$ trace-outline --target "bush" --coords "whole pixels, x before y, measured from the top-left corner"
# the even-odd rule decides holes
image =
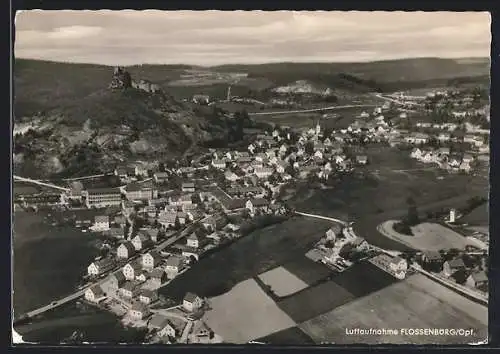
[[[413,235],[412,231],[410,227],[406,222],[402,221],[395,224],[393,226],[394,231],[398,232],[398,233],[411,236]]]

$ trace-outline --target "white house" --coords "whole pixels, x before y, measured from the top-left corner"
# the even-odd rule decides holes
[[[226,181],[227,180],[233,182],[238,180],[239,179],[238,175],[233,172],[228,170],[224,173]]]
[[[135,261],[125,265],[122,270],[124,275],[127,280],[135,280],[135,279],[137,275],[141,270],[141,264],[136,261]]]
[[[95,276],[99,275],[113,268],[113,263],[111,259],[107,258],[101,260],[93,262],[89,265],[87,269],[88,271],[88,275]]]
[[[190,312],[192,312],[196,311],[201,308],[203,304],[203,300],[198,296],[192,293],[188,292],[184,298],[183,301],[183,305],[184,309]]]
[[[191,233],[186,239],[186,245],[189,247],[196,248],[200,247],[200,237],[195,233]]]
[[[271,168],[265,167],[261,167],[263,168],[255,168],[255,172],[254,170],[255,175],[259,178],[267,178],[272,175],[273,171]]]
[[[142,256],[142,264],[143,268],[152,269],[154,268],[161,263],[162,259],[161,255],[158,252],[154,251],[150,251]]]
[[[106,296],[104,292],[100,286],[96,285],[92,287],[87,289],[84,294],[84,298],[88,301],[92,302],[97,303],[101,301],[106,298]]]
[[[419,159],[421,158],[423,153],[421,149],[417,148],[414,148],[410,154],[410,157],[417,159]]]
[[[174,277],[183,269],[184,264],[182,258],[181,258],[177,256],[172,256],[167,259],[166,264],[165,270],[169,278],[173,278]]]
[[[158,300],[158,296],[157,292],[152,290],[146,289],[141,289],[141,291],[139,297],[139,301],[144,304],[148,305]]]
[[[97,216],[96,215],[94,224],[92,227],[93,231],[105,231],[109,230],[110,227],[109,216],[105,215],[103,216]]]
[[[226,167],[226,161],[222,160],[215,159],[212,161],[212,165],[214,168],[221,169],[225,169]]]
[[[144,233],[139,233],[132,239],[132,243],[136,251],[139,251],[147,246],[152,243],[150,238],[149,237],[149,236]]]
[[[121,244],[117,249],[117,257],[121,259],[127,259],[131,257],[135,252],[135,248],[133,244],[132,243],[127,241],[127,242]]]
[[[437,138],[439,141],[443,142],[450,141],[451,139],[451,135],[448,133],[440,133]]]

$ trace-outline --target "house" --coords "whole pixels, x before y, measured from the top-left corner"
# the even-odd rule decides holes
[[[451,154],[448,160],[448,165],[449,163],[450,167],[459,167],[461,163],[462,160],[461,157],[456,154]]]
[[[187,247],[182,250],[182,256],[190,262],[193,257],[196,261],[198,261],[200,257],[203,252],[202,250],[193,248],[191,247]]]
[[[126,196],[129,201],[149,200],[154,199],[158,197],[158,191],[151,186],[146,185],[142,183],[137,182],[133,182],[124,187],[124,192]]]
[[[368,159],[366,155],[357,155],[356,157],[356,161],[358,164],[365,165],[367,164]]]
[[[194,193],[196,191],[195,184],[196,183],[190,182],[184,182],[186,183],[182,183],[181,188],[182,192],[189,193]]]
[[[84,298],[88,301],[92,302],[97,303],[101,301],[106,298],[106,296],[104,292],[100,286],[96,285],[92,287],[87,289],[84,294]]]
[[[160,233],[159,229],[155,228],[147,228],[139,230],[140,233],[145,233],[150,239],[153,243],[157,243],[160,235]]]
[[[158,335],[158,336],[163,337],[175,338],[178,334],[178,330],[175,327],[171,322],[167,320],[166,324],[159,330]]]
[[[212,160],[212,165],[214,168],[221,169],[225,169],[226,167],[226,161],[217,159],[213,159],[215,160]]]
[[[175,277],[179,272],[183,269],[184,265],[182,258],[179,257],[174,255],[174,256],[169,257],[166,262],[166,265],[165,270],[169,278]]]
[[[369,245],[365,239],[360,237],[356,237],[353,241],[352,244],[356,249],[360,251],[369,249]]]
[[[151,271],[150,275],[150,279],[151,285],[155,287],[156,288],[158,288],[165,282],[166,278],[166,274],[164,269],[162,268],[156,268]]]
[[[448,147],[442,147],[438,149],[437,152],[440,157],[446,157],[450,155],[450,148]]]
[[[143,303],[144,304],[148,305],[158,300],[158,295],[156,291],[147,289],[141,289],[140,293],[139,294],[139,301]]]
[[[239,178],[239,176],[233,172],[229,170],[226,170],[224,174],[226,180],[233,182],[237,181]]]
[[[462,162],[469,164],[472,162],[473,162],[474,158],[471,154],[464,154],[462,160]]]
[[[188,292],[185,296],[183,300],[183,308],[188,311],[191,312],[198,311],[196,310],[200,309],[203,304],[203,300],[201,298],[194,294],[190,292]]]
[[[140,287],[138,282],[134,281],[127,281],[127,282],[123,284],[119,291],[121,295],[122,296],[126,298],[131,299],[137,296],[140,292]]]
[[[132,239],[132,243],[136,251],[139,251],[151,245],[153,243],[152,242],[148,235],[144,233],[139,233]]]
[[[157,172],[153,174],[153,178],[156,183],[161,184],[167,182],[169,177],[169,173],[165,172]]]
[[[95,216],[95,219],[94,224],[92,227],[93,231],[105,231],[109,230],[110,224],[109,220],[109,216],[105,215],[101,216]]]
[[[390,264],[389,266],[391,270],[397,273],[401,272],[405,272],[408,268],[408,265],[406,260],[400,257],[395,257],[391,259]]]
[[[249,153],[253,154],[256,148],[257,147],[253,144],[249,144],[248,148],[247,148],[249,152]]]
[[[266,199],[260,198],[257,198],[249,200],[245,203],[245,208],[249,210],[252,214],[253,213],[257,210],[262,209],[264,209],[268,207],[269,203]]]
[[[158,335],[161,337],[177,337],[177,332],[175,328],[167,318],[167,317],[157,313],[158,314],[154,314],[148,322],[148,329],[153,330],[159,330]]]
[[[141,320],[148,316],[150,313],[148,308],[145,304],[138,302],[140,303],[135,303],[129,311],[129,315],[131,319],[137,320]]]
[[[131,242],[127,241],[127,242],[121,244],[117,249],[117,257],[121,259],[127,259],[131,257],[135,252],[136,250],[134,246]]]
[[[175,206],[179,206],[184,207],[184,206],[193,204],[192,199],[192,194],[183,194],[179,196],[175,200],[174,198],[170,198],[170,205]]]
[[[123,228],[124,227],[126,223],[126,219],[125,217],[121,215],[118,215],[114,217],[113,223],[118,226]]]
[[[456,258],[449,261],[444,262],[443,267],[443,271],[444,275],[448,277],[452,276],[455,272],[460,271],[465,269],[465,265],[462,259],[463,258]]]
[[[422,263],[428,267],[428,268],[432,268],[436,271],[441,271],[442,266],[443,264],[443,260],[441,254],[437,251],[425,251],[422,255]]]
[[[421,158],[423,154],[422,150],[418,148],[414,148],[410,154],[410,157],[417,159],[419,159]]]
[[[186,239],[186,245],[189,247],[196,248],[194,249],[199,248],[202,242],[202,237],[196,234],[197,233],[191,233]]]
[[[265,167],[261,167],[263,168],[256,168],[254,172],[257,177],[260,178],[267,178],[272,175],[273,171],[271,168]]]
[[[156,251],[155,252],[154,250],[147,253],[142,256],[142,266],[145,268],[151,269],[155,267],[161,263],[162,259],[161,255]]]
[[[210,101],[210,99],[208,95],[196,94],[192,96],[192,102],[196,104],[203,105],[208,105]]]
[[[167,228],[171,226],[175,226],[177,218],[177,212],[163,211],[159,213],[158,217],[158,221],[162,226]]]
[[[207,231],[212,231],[212,232],[220,229],[223,227],[227,224],[227,219],[222,217],[211,216],[206,219],[202,221],[202,223],[204,227]]]
[[[134,261],[125,265],[122,270],[126,280],[135,280],[136,277],[141,270],[142,266],[139,262],[135,261]]]
[[[480,271],[478,272],[474,272],[470,274],[466,281],[466,285],[470,287],[479,289],[485,291],[487,291],[488,285],[488,279],[485,272],[484,271]]]
[[[341,234],[342,228],[340,225],[336,224],[329,229],[328,229],[325,235],[328,241],[329,240],[335,242],[337,236]]]
[[[92,276],[96,276],[101,274],[112,269],[114,265],[111,259],[107,258],[101,260],[93,262],[87,267],[88,275]]]
[[[111,275],[108,279],[107,282],[107,286],[111,289],[115,291],[116,291],[123,286],[122,285],[126,282],[126,279],[122,271],[117,271]]]
[[[459,165],[459,167],[458,168],[463,171],[468,172],[471,170],[471,167],[469,163],[463,162]]]
[[[119,188],[98,188],[94,189],[89,189],[83,192],[83,196],[84,196],[87,207],[99,207],[116,206],[121,205],[122,199],[121,193]]]

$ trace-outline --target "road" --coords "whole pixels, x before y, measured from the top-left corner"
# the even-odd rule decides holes
[[[339,219],[329,217],[318,215],[305,213],[297,211],[295,211],[295,215],[296,214],[303,216],[321,219],[336,222],[342,224],[343,226],[347,226],[348,224],[347,222]]]
[[[52,188],[63,191],[70,191],[70,189],[59,186],[52,184],[39,181],[14,175],[13,177],[15,181],[17,181],[31,183],[46,187]]]
[[[65,181],[76,181],[80,180],[89,179],[95,178],[102,177],[106,176],[108,174],[96,174],[98,175],[93,175],[78,177],[74,178],[62,179]]]
[[[422,104],[420,104],[412,102],[406,102],[395,99],[390,97],[384,96],[380,94],[374,94],[375,97],[388,101],[403,105],[408,104],[420,106],[422,106]],[[403,111],[410,112],[416,112],[416,111],[408,109],[402,109]]]
[[[322,108],[309,109],[299,110],[281,111],[269,112],[257,112],[249,113],[248,112],[249,116],[265,115],[288,114],[293,113],[298,113],[319,112],[321,111],[332,110],[350,108],[361,108],[366,107],[364,108],[376,107],[376,105],[371,104],[373,105],[354,105],[334,106],[330,106]]]
[[[63,298],[52,302],[50,304],[29,312],[22,316],[23,317],[27,316],[27,317],[31,318],[53,309],[69,302],[75,300],[84,295],[86,290],[105,281],[106,277],[121,267],[117,267],[108,272],[108,275],[103,277],[97,281],[90,284],[86,286],[78,291]],[[189,233],[193,231],[196,227],[196,222],[203,220],[203,218],[200,218],[183,230],[179,232],[163,242],[153,248],[159,251],[178,241],[180,239],[184,237]],[[147,249],[129,259],[129,261],[132,261],[146,253],[152,250],[151,249]]]

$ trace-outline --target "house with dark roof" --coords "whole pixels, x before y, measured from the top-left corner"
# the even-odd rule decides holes
[[[134,280],[139,273],[142,269],[142,265],[136,260],[133,261],[125,265],[122,270],[124,275],[127,280]]]
[[[162,260],[162,256],[156,251],[155,252],[154,250],[147,253],[142,256],[142,266],[145,268],[152,269],[160,264]]]
[[[106,298],[106,296],[104,292],[100,286],[96,285],[92,287],[87,289],[84,294],[84,298],[88,301],[92,302],[97,303],[101,301]]]
[[[245,203],[245,207],[252,213],[256,211],[257,210],[265,210],[269,207],[269,203],[266,199],[262,198],[255,198],[249,200]]]
[[[200,309],[203,304],[203,300],[198,296],[194,293],[188,292],[185,296],[183,300],[183,308],[188,311],[191,312],[198,311],[196,310]]]
[[[139,200],[149,200],[154,199],[158,197],[158,193],[156,189],[143,183],[137,182],[133,182],[129,184],[123,189],[128,200],[132,201]]]
[[[121,192],[119,188],[96,188],[92,189],[89,189],[83,192],[83,197],[84,195],[87,207],[99,207],[116,206],[121,205],[122,199]]]
[[[149,308],[144,304],[140,302],[139,303],[135,303],[129,311],[129,315],[131,319],[137,320],[141,320],[147,317],[150,313]]]
[[[147,289],[141,289],[139,296],[139,301],[147,305],[148,305],[158,300],[158,294],[156,291]]]
[[[156,172],[153,176],[154,181],[157,183],[163,183],[167,182],[169,177],[169,173],[165,172]]]
[[[132,244],[133,244],[136,251],[139,251],[151,245],[153,243],[152,242],[148,234],[144,233],[138,233],[132,240]]]
[[[95,216],[94,223],[92,227],[93,231],[105,231],[109,230],[110,225],[109,216],[105,215],[98,215],[100,216]]]
[[[126,282],[126,280],[125,276],[122,271],[117,271],[111,275],[108,279],[107,282],[107,286],[112,289],[116,291],[117,290]]]
[[[455,272],[463,270],[465,270],[466,267],[462,259],[462,258],[459,257],[454,259],[444,262],[443,267],[443,271],[444,275],[448,277],[452,276]]]
[[[483,291],[487,291],[488,289],[488,279],[486,273],[483,271],[478,271],[470,274],[466,281],[466,285],[472,288],[476,288],[481,290]]]
[[[172,278],[176,276],[184,267],[184,262],[182,258],[174,255],[174,256],[169,257],[166,261],[166,265],[165,270],[167,274],[168,278]]]
[[[155,288],[159,288],[166,280],[167,279],[167,275],[165,271],[165,269],[158,267],[159,268],[154,268],[150,273],[150,281],[151,285]]]
[[[117,257],[120,259],[127,259],[131,257],[136,251],[136,250],[133,244],[129,241],[126,242],[121,244],[117,249]]]
[[[153,314],[151,318],[148,322],[148,329],[161,331],[165,329],[167,327],[171,327],[166,330],[164,336],[174,337],[178,334],[177,333],[175,329],[172,325],[168,318],[163,315],[156,313],[157,314]]]
[[[121,295],[122,296],[126,298],[131,299],[137,296],[141,290],[138,282],[134,281],[128,281],[122,285],[119,290],[119,291]]]
[[[111,258],[105,258],[100,260],[92,262],[88,267],[87,269],[88,273],[88,275],[95,276],[99,275],[113,268],[114,264]]]
[[[193,182],[184,182],[186,183],[182,183],[181,188],[182,192],[189,193],[195,193],[196,189],[195,187],[195,183]]]

